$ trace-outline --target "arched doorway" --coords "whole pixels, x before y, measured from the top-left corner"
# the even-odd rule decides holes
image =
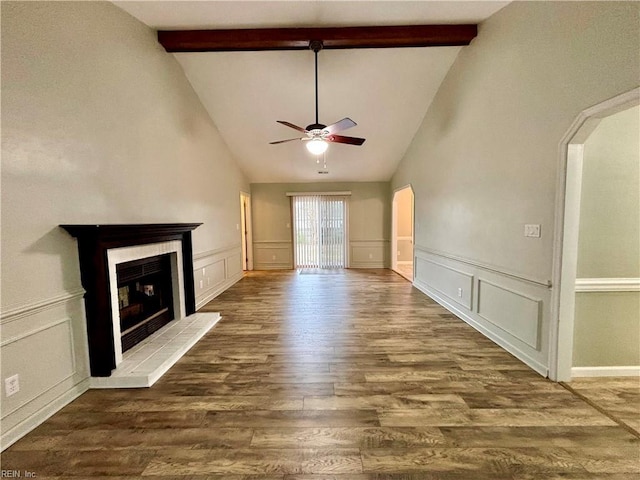
[[[588,109],[580,114],[561,142],[561,161],[558,180],[558,200],[556,204],[556,236],[554,240],[553,306],[551,337],[550,378],[557,381],[570,381],[573,375],[575,330],[576,298],[579,255],[579,237],[581,206],[582,172],[586,142],[603,119],[610,117],[640,104],[640,88],[620,95]],[[631,289],[638,288],[636,284],[621,288]]]
[[[412,187],[409,185],[396,190],[394,193],[392,203],[392,240],[391,265],[393,270],[410,281],[413,281],[414,267],[414,193]]]

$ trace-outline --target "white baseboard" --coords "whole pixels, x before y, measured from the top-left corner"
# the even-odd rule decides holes
[[[2,433],[1,440],[1,447],[0,451],[3,451],[33,430],[89,389],[89,379],[85,379],[79,383],[26,419],[7,431]]]
[[[495,332],[489,330],[474,319],[464,311],[457,307],[454,303],[449,301],[447,297],[432,289],[426,284],[418,280],[414,280],[413,284],[416,288],[459,317],[465,322],[511,354],[520,360],[542,376],[548,377],[548,368],[496,334]]]
[[[588,377],[625,377],[627,376],[640,377],[640,366],[606,366],[602,367],[573,367],[571,370],[571,378]]]
[[[196,299],[196,310],[198,310],[222,293],[239,281],[243,278],[245,272],[241,271],[240,272],[221,283],[216,287],[211,290],[201,297]]]

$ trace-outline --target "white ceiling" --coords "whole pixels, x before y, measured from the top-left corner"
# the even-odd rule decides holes
[[[326,154],[328,175],[318,175],[319,166],[301,141],[269,146],[270,141],[299,137],[298,132],[275,122],[281,119],[303,127],[315,122],[314,77],[314,54],[310,51],[217,52],[174,54],[228,146],[251,182],[368,181],[388,181],[392,175],[414,136],[435,94],[461,47],[328,50],[319,52],[319,122],[327,125],[346,117],[352,118],[358,125],[340,134],[367,138],[363,146],[331,144]],[[479,23],[510,2],[471,1],[467,2],[445,1],[235,1],[118,1],[114,3],[152,28],[163,29],[298,27],[431,24],[440,23]]]

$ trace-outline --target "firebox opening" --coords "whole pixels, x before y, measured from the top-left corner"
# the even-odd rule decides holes
[[[165,254],[121,263],[116,266],[122,352],[128,350],[161,328],[175,318],[173,304],[171,265],[171,254]]]

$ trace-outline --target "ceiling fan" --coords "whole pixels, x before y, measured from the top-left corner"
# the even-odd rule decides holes
[[[318,53],[323,47],[323,41],[310,41],[309,48],[314,51],[315,59],[315,123],[303,128],[289,122],[278,120],[277,122],[284,125],[306,134],[307,136],[271,142],[269,144],[279,144],[299,140],[306,141],[306,147],[312,153],[318,155],[324,153],[328,146],[328,142],[347,144],[361,146],[366,140],[362,138],[338,135],[336,133],[358,125],[354,121],[349,118],[345,118],[334,123],[328,126],[319,123],[318,118]]]

